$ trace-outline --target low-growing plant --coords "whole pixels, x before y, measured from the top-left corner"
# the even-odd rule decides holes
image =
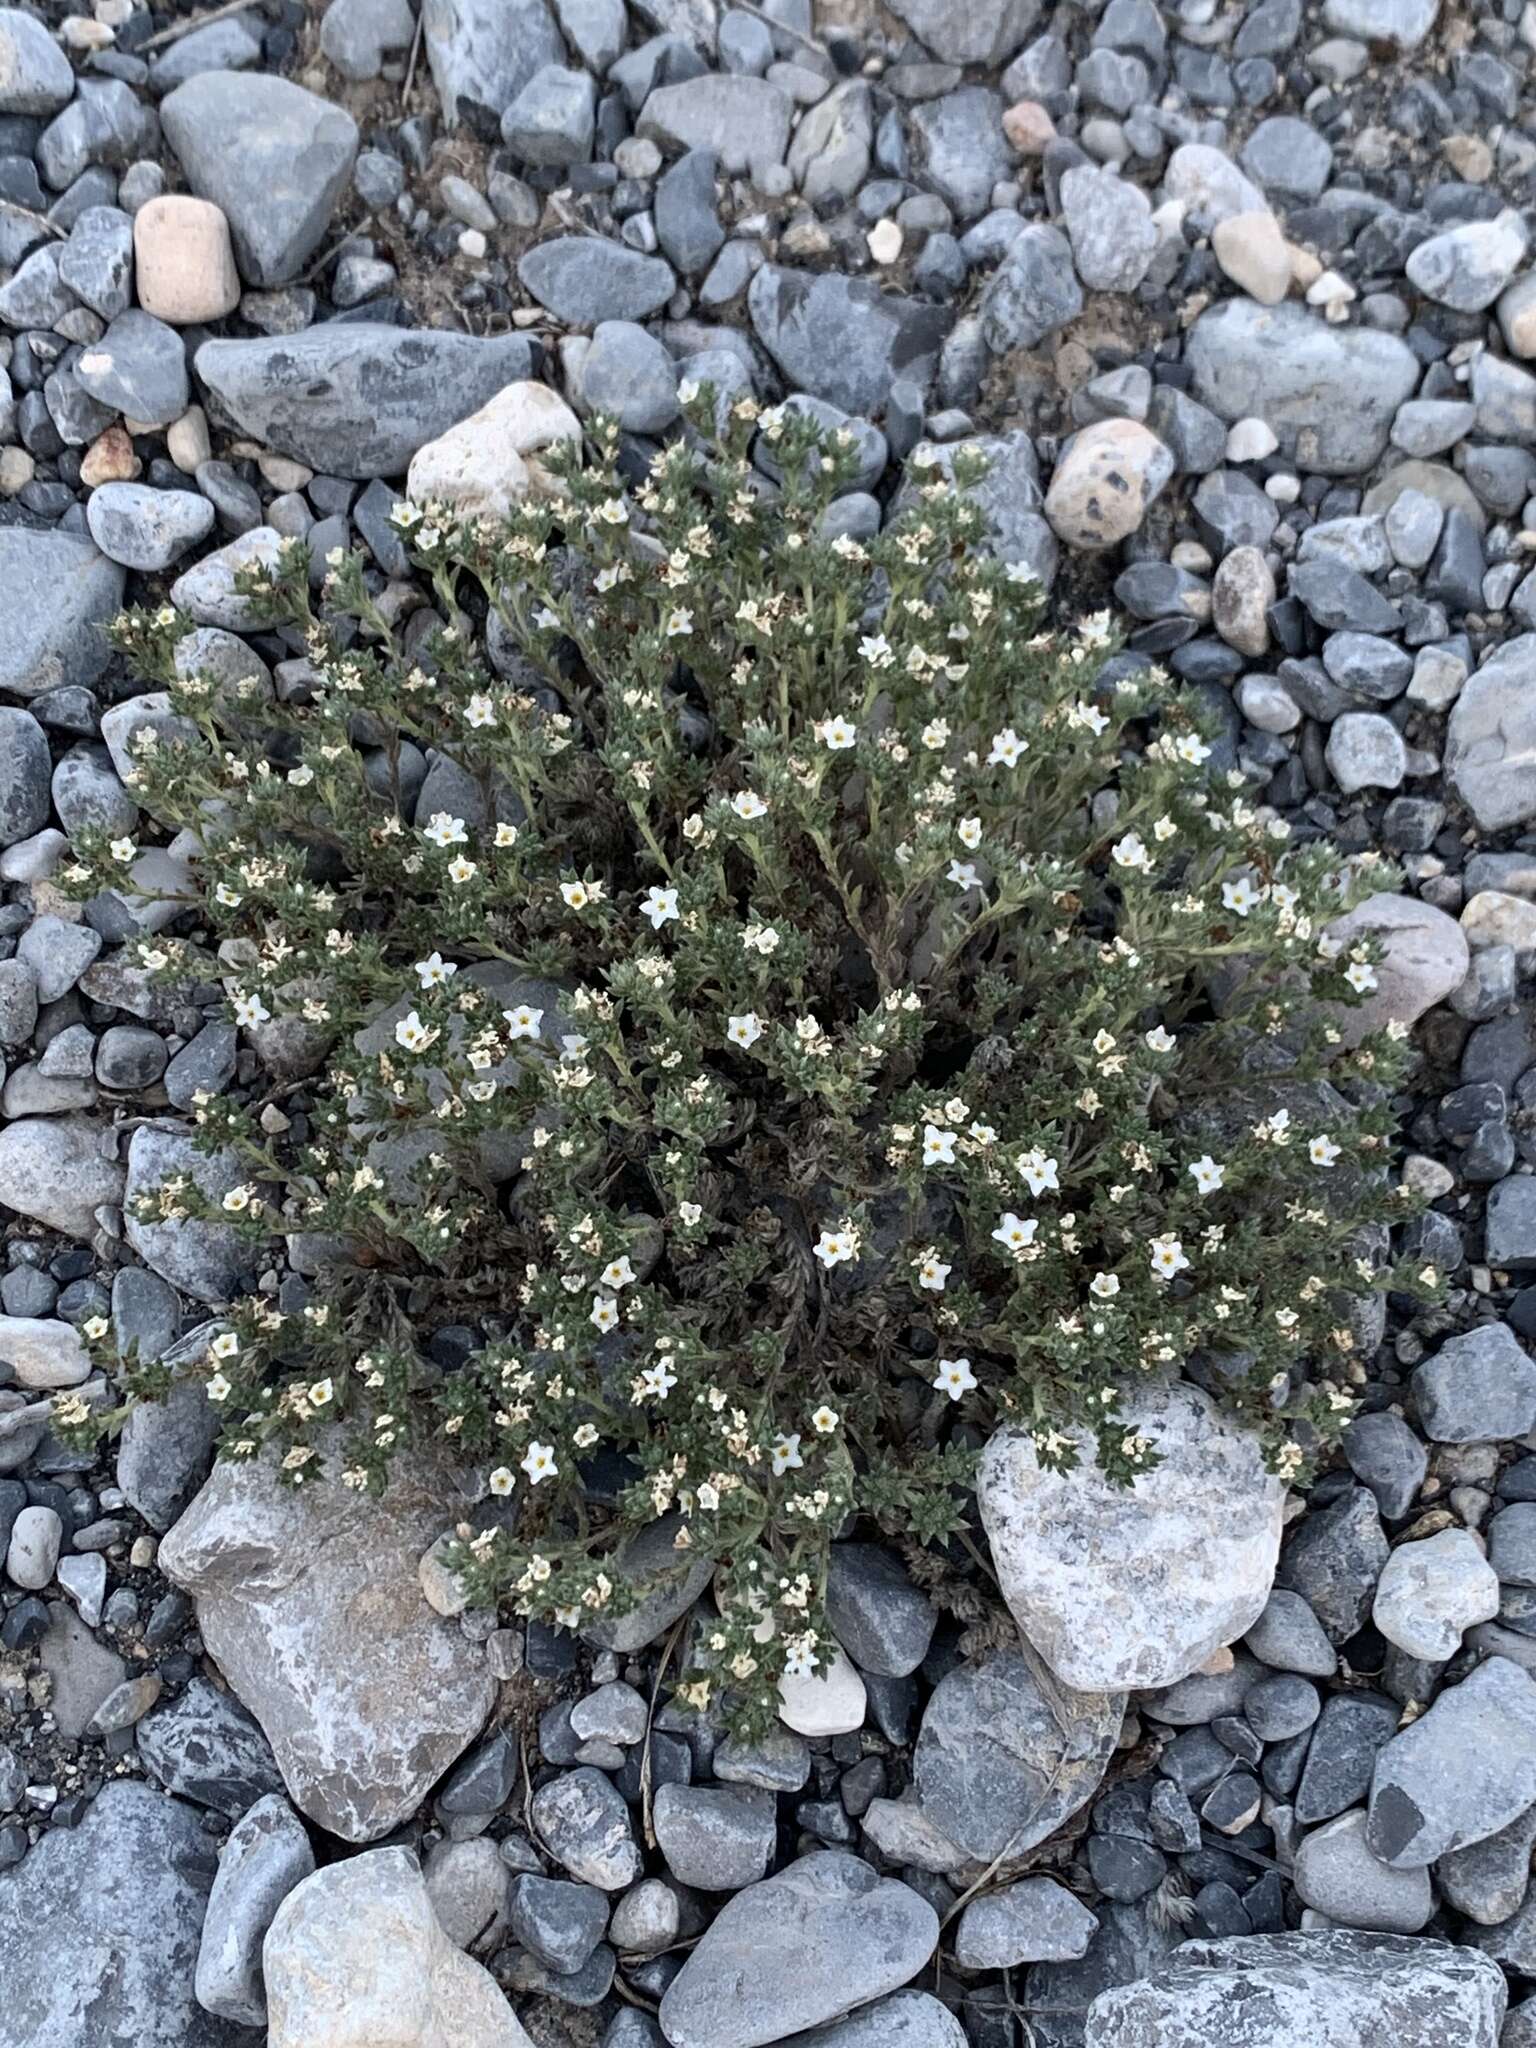
[[[1157,1456],[1124,1411],[1146,1379],[1201,1362],[1288,1477],[1347,1420],[1362,1371],[1347,1296],[1436,1284],[1363,1254],[1411,1204],[1389,1172],[1404,1033],[1343,1030],[1376,981],[1370,946],[1331,943],[1327,925],[1382,875],[1294,836],[1221,761],[1200,702],[1118,652],[1106,618],[1044,631],[1039,586],[990,552],[967,460],[917,473],[906,511],[873,540],[850,538],[836,502],[855,466],[848,437],[703,390],[686,394],[689,428],[631,485],[629,452],[605,422],[551,460],[552,489],[495,521],[432,505],[396,511],[416,579],[388,581],[356,554],[315,566],[297,541],[241,580],[253,618],[302,658],[277,697],[176,658],[191,622],[170,607],[124,617],[118,644],[169,705],[134,738],[134,792],[150,819],[197,834],[196,897],[181,930],[142,941],[139,959],[165,980],[207,979],[211,939],[236,1021],[308,1075],[196,1105],[198,1143],[239,1161],[239,1184],[215,1199],[184,1175],[145,1200],[145,1219],[217,1221],[249,1234],[252,1265],[282,1236],[331,1253],[303,1302],[273,1283],[230,1306],[203,1368],[230,1458],[271,1456],[287,1483],[319,1484],[333,1443],[342,1484],[378,1491],[403,1446],[447,1443],[483,1476],[484,1502],[449,1556],[472,1598],[576,1627],[622,1610],[635,1591],[614,1558],[627,1537],[664,1516],[679,1558],[715,1561],[715,1615],[694,1634],[683,1697],[761,1727],[781,1681],[827,1668],[827,1546],[855,1515],[927,1545],[963,1538],[975,1452],[998,1423],[1028,1430],[1044,1463],[1067,1469],[1086,1451],[1127,1484]],[[140,849],[88,842],[66,879],[82,897],[122,879]],[[164,1367],[117,1360],[123,1406],[65,1420],[99,1430],[166,1385]],[[748,461],[754,434],[772,451],[775,490]]]

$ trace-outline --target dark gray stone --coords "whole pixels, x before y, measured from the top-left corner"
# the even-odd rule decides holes
[[[833,273],[814,273],[767,264],[753,277],[747,305],[754,330],[792,388],[829,401],[850,414],[870,416],[885,409],[894,380],[905,379],[922,391],[930,384],[952,316],[948,310],[895,294],[885,294],[870,282]]]
[[[170,1792],[235,1819],[266,1794],[282,1792],[283,1782],[270,1748],[257,1723],[236,1700],[201,1677],[194,1677],[181,1695],[158,1706],[137,1725],[137,1749],[146,1771]]]

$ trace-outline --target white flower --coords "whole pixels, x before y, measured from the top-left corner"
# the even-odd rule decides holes
[[[228,1397],[232,1389],[230,1382],[221,1371],[213,1375],[205,1384],[205,1392],[208,1399],[215,1403],[221,1403]]]
[[[1185,734],[1176,741],[1174,750],[1180,762],[1195,766],[1202,765],[1210,756],[1211,748],[1195,734]]]
[[[864,660],[877,669],[889,668],[894,662],[894,651],[884,633],[860,638],[860,655]]]
[[[923,1160],[925,1165],[946,1164],[955,1164],[955,1135],[931,1124],[925,1126],[923,1144]]]
[[[1160,1024],[1144,1034],[1144,1042],[1151,1051],[1163,1053],[1173,1050],[1177,1042],[1176,1038],[1166,1030],[1164,1026]]]
[[[1142,839],[1136,833],[1129,833],[1120,839],[1111,849],[1111,855],[1116,864],[1134,870],[1146,873],[1151,871],[1153,864],[1151,856]]]
[[[664,1401],[677,1382],[677,1376],[670,1369],[665,1360],[640,1372],[636,1383],[642,1400],[648,1398]]]
[[[494,845],[498,848],[509,848],[517,843],[519,835],[517,826],[504,821],[497,824],[494,836]]]
[[[492,699],[487,693],[475,692],[467,700],[463,713],[466,723],[473,728],[485,728],[495,723],[495,707]]]
[[[785,1471],[802,1468],[803,1464],[799,1451],[800,1435],[796,1433],[787,1435],[782,1434],[777,1437],[770,1449],[773,1476],[782,1476]]]
[[[237,907],[243,900],[242,895],[227,884],[219,883],[214,892],[216,902],[223,907],[230,908]]]
[[[843,1231],[823,1230],[813,1250],[816,1257],[829,1269],[838,1264],[854,1260],[857,1256],[857,1241],[850,1232]]]
[[[1203,1195],[1219,1190],[1224,1182],[1224,1168],[1218,1164],[1207,1154],[1189,1165],[1187,1171],[1195,1181],[1198,1192]]]
[[[1089,1284],[1089,1291],[1099,1298],[1106,1300],[1114,1298],[1120,1291],[1120,1282],[1117,1276],[1111,1273],[1102,1271],[1097,1273]]]
[[[1033,1245],[1038,1228],[1038,1219],[1021,1219],[1015,1212],[1005,1212],[1001,1218],[998,1226],[990,1235],[1008,1251],[1016,1251]]]
[[[466,842],[467,836],[463,820],[453,817],[446,812],[440,811],[433,814],[424,830],[424,836],[433,844],[442,847]]]
[[[1365,962],[1355,962],[1345,971],[1344,979],[1356,992],[1364,994],[1373,990],[1378,986],[1378,979],[1374,968]]]
[[[334,1390],[332,1378],[326,1377],[311,1384],[307,1390],[307,1398],[311,1406],[319,1408],[329,1404],[333,1397]]]
[[[109,852],[114,860],[122,865],[135,860],[137,849],[135,842],[130,837],[119,837],[110,842]]]
[[[599,1277],[599,1284],[617,1290],[635,1281],[636,1277],[628,1255],[620,1255],[607,1265]]]
[[[1238,880],[1225,882],[1222,887],[1222,901],[1224,907],[1241,917],[1245,917],[1262,902],[1262,896],[1248,876],[1242,876]]]
[[[245,993],[237,989],[232,994],[232,1005],[237,1024],[249,1028],[269,1020],[271,1013],[258,996]]]
[[[1190,1262],[1184,1254],[1180,1240],[1170,1235],[1164,1235],[1153,1239],[1149,1246],[1149,1255],[1154,1276],[1161,1279],[1171,1279],[1179,1272],[1187,1269]]]
[[[209,1348],[211,1355],[222,1360],[237,1355],[240,1348],[239,1337],[234,1331],[223,1331],[215,1338]]]
[[[598,1331],[605,1333],[615,1328],[619,1321],[619,1311],[616,1299],[610,1296],[594,1295],[589,1320]]]
[[[540,1040],[543,1009],[522,1004],[501,1013],[508,1027],[508,1039],[514,1041],[524,1039]]]
[[[532,1483],[536,1485],[546,1478],[557,1474],[559,1469],[553,1448],[536,1440],[530,1443],[520,1466]]]
[[[731,809],[743,821],[752,821],[765,815],[768,809],[767,803],[752,790],[739,790],[731,800]]]
[[[956,859],[951,861],[946,878],[964,891],[981,887],[980,876],[974,864]]]
[[[457,885],[463,885],[471,879],[477,871],[477,865],[464,856],[460,855],[450,862],[446,871],[450,880]]]
[[[819,1657],[814,1648],[803,1642],[796,1642],[787,1646],[782,1677],[789,1679],[810,1677],[819,1663]]]
[[[1027,750],[1029,743],[1010,727],[1004,729],[993,737],[987,760],[987,765],[1003,765],[1012,768]]]
[[[413,1009],[397,1023],[394,1034],[396,1041],[404,1050],[414,1053],[421,1053],[434,1042],[438,1035],[437,1031],[424,1026],[417,1012]]]
[[[754,1012],[728,1016],[727,1038],[730,1042],[743,1047],[750,1047],[763,1035],[761,1023]]]
[[[818,1433],[829,1434],[836,1430],[841,1417],[825,1403],[814,1411],[810,1418],[812,1426]]]
[[[942,1292],[953,1265],[942,1262],[931,1256],[919,1261],[917,1268],[918,1287],[928,1291]]]
[[[252,1189],[245,1184],[230,1189],[222,1198],[222,1208],[231,1213],[241,1213],[249,1207],[252,1199]]]
[[[971,1369],[969,1359],[941,1359],[937,1360],[937,1372],[931,1384],[939,1391],[947,1394],[952,1401],[958,1401],[963,1394],[975,1388],[979,1384]]]
[[[437,950],[413,964],[423,990],[441,985],[458,970],[455,963],[445,962]]]
[[[979,845],[983,834],[980,818],[972,817],[961,820],[957,827],[957,835],[968,850],[975,850]]]
[[[681,1223],[688,1228],[695,1226],[702,1220],[703,1211],[701,1205],[692,1201],[683,1200],[678,1202],[678,1216]]]
[[[584,882],[577,881],[560,884],[560,893],[567,907],[578,910],[586,907],[593,898],[588,886]]]
[[[665,630],[667,637],[687,637],[693,633],[693,616],[691,610],[679,607],[668,613]]]
[[[1034,1148],[1019,1161],[1019,1172],[1033,1195],[1037,1196],[1047,1191],[1059,1191],[1058,1164],[1056,1158],[1047,1158],[1040,1148]]]
[[[490,1473],[488,1481],[489,1490],[493,1495],[504,1497],[512,1493],[515,1485],[515,1476],[509,1468],[501,1465]]]
[[[665,922],[679,920],[678,892],[675,887],[665,888],[653,884],[648,890],[645,901],[641,905],[641,911],[650,921],[654,930],[659,931]]]
[[[854,746],[857,735],[857,728],[839,715],[827,720],[818,722],[814,729],[817,737],[828,750],[837,751],[850,749]]]
[[[1333,1141],[1329,1135],[1321,1134],[1312,1139],[1308,1146],[1308,1156],[1312,1163],[1321,1167],[1331,1167],[1341,1155],[1342,1148]]]

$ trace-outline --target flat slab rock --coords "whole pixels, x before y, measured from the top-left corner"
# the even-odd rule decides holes
[[[1507,1657],[1488,1657],[1465,1680],[1440,1692],[1427,1712],[1401,1731],[1376,1756],[1365,1841],[1373,1854],[1393,1868],[1423,1867],[1445,1853],[1481,1841],[1507,1827],[1536,1802],[1536,1681]]]
[[[106,1785],[76,1828],[48,1830],[20,1866],[0,1876],[0,2033],[7,2048],[233,2048],[252,2037],[203,2011],[193,2000],[193,1976],[207,1893],[186,1871],[207,1863],[211,1845],[196,1809],[142,1784],[119,1782]]]
[[[1077,1433],[1084,1462],[1071,1474],[1042,1470],[1027,1434],[1000,1431],[987,1446],[978,1477],[978,1503],[1005,1599],[1021,1631],[1065,1684],[1090,1693],[1169,1686],[1206,1663],[1214,1651],[1243,1635],[1261,1615],[1273,1582],[1280,1544],[1284,1486],[1265,1470],[1257,1442],[1199,1389],[1177,1381],[1139,1390],[1124,1410],[1127,1426],[1152,1438],[1164,1462],[1128,1489],[1107,1480],[1093,1459],[1091,1437]]]
[[[665,1994],[660,2013],[662,2029],[672,2048],[758,2048],[837,2018],[905,1985],[928,1962],[938,1941],[938,1916],[930,1904],[901,1881],[879,1877],[870,1865],[849,1854],[825,1850],[802,1857],[789,1868],[733,1896],[715,1918]]]
[[[418,1560],[452,1517],[452,1479],[426,1461],[400,1461],[386,1496],[377,1502],[321,1480],[300,1489],[280,1487],[266,1465],[222,1463],[162,1543],[158,1558],[168,1577],[194,1595],[204,1642],[236,1694],[262,1725],[294,1803],[311,1819],[348,1842],[370,1842],[405,1821],[483,1727],[496,1691],[482,1650],[425,1604],[417,1574]]]
[[[1468,2048],[1497,2048],[1507,1995],[1501,1971],[1469,1949],[1430,1939],[1335,1930],[1187,1942],[1147,1978],[1105,1991],[1088,2008],[1084,2048],[1304,2048]]]

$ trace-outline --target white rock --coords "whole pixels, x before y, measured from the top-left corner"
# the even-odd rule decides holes
[[[1250,416],[1234,423],[1228,431],[1226,446],[1226,459],[1232,463],[1242,463],[1260,460],[1275,451],[1279,444],[1273,429],[1262,419]]]
[[[1085,1693],[1169,1686],[1201,1667],[1213,1652],[1244,1634],[1260,1616],[1271,1589],[1279,1550],[1284,1486],[1265,1470],[1256,1440],[1192,1385],[1171,1381],[1136,1389],[1123,1408],[1126,1427],[1151,1437],[1164,1461],[1128,1489],[1107,1481],[1094,1460],[1091,1436],[1079,1432],[1083,1463],[1070,1475],[1042,1470],[1028,1436],[1005,1430],[993,1436],[982,1458],[976,1494],[1003,1594],[1021,1631],[1064,1683]]]
[[[1520,953],[1536,949],[1536,903],[1500,890],[1482,890],[1473,895],[1463,908],[1460,923],[1471,947],[1477,949],[1508,944]]]
[[[269,2025],[268,2048],[532,2048],[528,2037],[490,1973],[451,1943],[436,1918],[416,1857],[400,1847],[373,1850],[318,1871],[287,1894],[267,1933],[263,1954]]]
[[[1383,1637],[1414,1657],[1438,1663],[1456,1655],[1465,1629],[1498,1616],[1500,1593],[1498,1577],[1472,1534],[1464,1528],[1448,1528],[1423,1539],[1398,1545],[1391,1553],[1376,1585],[1371,1618]]]
[[[0,1315],[0,1361],[13,1366],[19,1385],[30,1390],[60,1389],[80,1385],[90,1376],[89,1356],[76,1328],[60,1320]]]
[[[779,1686],[779,1718],[794,1731],[808,1737],[856,1733],[863,1725],[867,1701],[865,1683],[840,1647],[830,1662],[808,1676],[781,1679]]]
[[[566,441],[580,441],[581,428],[576,416],[552,388],[527,379],[507,385],[480,410],[422,446],[410,460],[406,494],[415,503],[443,502],[462,512],[502,518],[518,500],[551,487],[548,471],[534,458],[541,452]]]

